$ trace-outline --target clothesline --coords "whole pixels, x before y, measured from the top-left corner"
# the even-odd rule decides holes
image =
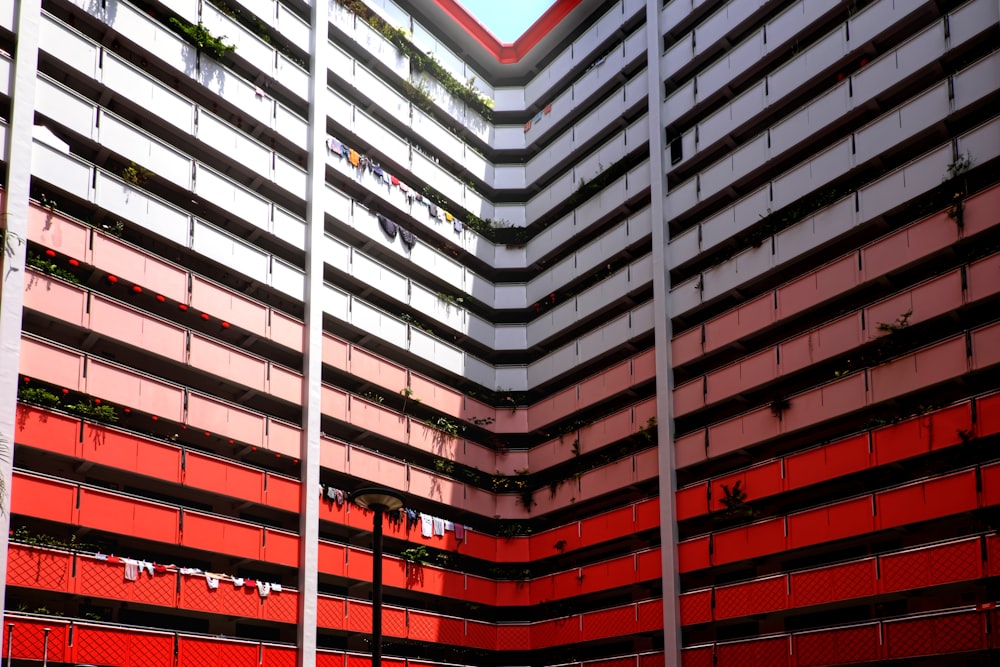
[[[404,508],[386,514],[389,523],[399,524],[405,518],[407,531],[419,523],[421,527],[421,533],[422,537],[443,536],[445,531],[454,532],[456,539],[464,541],[465,534],[469,527],[427,514],[419,513],[412,509]],[[331,502],[335,502],[340,508],[347,500],[347,492],[329,485],[320,484],[320,496]]]
[[[142,573],[147,571],[150,578],[160,574],[175,573],[185,576],[204,576],[208,589],[213,590],[218,589],[220,581],[231,581],[236,588],[247,587],[256,588],[260,597],[265,599],[272,593],[281,593],[283,589],[281,584],[260,580],[238,577],[227,574],[207,572],[199,568],[182,567],[171,564],[166,565],[147,561],[97,553],[93,557],[111,564],[120,564],[124,566],[124,580],[132,582],[140,581]]]

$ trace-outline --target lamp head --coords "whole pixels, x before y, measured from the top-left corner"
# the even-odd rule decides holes
[[[392,489],[381,487],[365,487],[349,493],[349,499],[353,502],[364,508],[376,511],[389,512],[397,510],[403,507],[404,501],[402,495]]]

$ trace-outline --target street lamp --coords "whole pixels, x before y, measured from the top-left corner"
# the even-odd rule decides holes
[[[363,508],[374,511],[373,550],[372,639],[372,667],[381,667],[382,619],[382,529],[383,513],[400,509],[404,503],[402,496],[393,490],[381,487],[367,487],[354,491],[349,495],[349,499]]]

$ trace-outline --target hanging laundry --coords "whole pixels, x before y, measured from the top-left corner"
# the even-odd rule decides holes
[[[449,212],[445,212],[445,217],[446,221],[450,222],[454,220],[454,216]]]
[[[109,559],[108,555],[98,553],[93,556],[97,559],[104,561],[108,561]]]
[[[454,522],[445,519],[444,524],[444,530],[447,532],[452,532],[455,530],[455,526]]]
[[[243,587],[244,583],[244,579],[242,578],[234,578],[232,579],[234,586],[234,587],[239,588]]]
[[[337,489],[331,486],[326,488],[325,494],[327,499],[331,501],[335,501],[337,497]]]
[[[390,179],[391,185],[395,186],[399,186],[400,184],[398,177],[394,176],[390,176]]]
[[[383,184],[391,185],[391,175],[383,170],[381,174],[381,176]]]
[[[399,188],[402,192],[407,193],[410,191],[408,186],[404,183],[400,182],[399,184]]]
[[[154,562],[153,567],[155,574],[163,574],[167,572],[167,568],[165,565],[155,564]]]
[[[420,513],[421,529],[421,535],[424,537],[431,537],[433,534],[433,518],[429,515],[424,514]]]
[[[384,173],[383,169],[378,165],[373,164],[372,167],[372,172],[380,179],[381,179]]]
[[[343,506],[346,500],[346,495],[344,491],[340,489],[335,489],[336,493],[335,500],[338,508]]]
[[[428,213],[431,218],[438,218],[438,209],[436,205],[432,203],[428,203]]]
[[[180,567],[179,571],[181,575],[191,576],[204,574],[202,570],[198,568]]]
[[[209,590],[214,590],[218,589],[219,585],[219,579],[216,577],[208,573],[205,573],[205,578],[207,586]]]
[[[149,576],[152,577],[154,574],[153,564],[145,561],[138,561],[138,570],[139,574],[148,569]]]
[[[433,534],[436,536],[444,536],[444,520],[435,516],[432,520]]]
[[[464,230],[464,226],[462,222],[457,218],[453,218],[453,227],[454,231],[460,233]]]
[[[525,124],[523,128],[523,132],[525,132],[525,133],[531,129],[532,125],[532,121],[530,120],[525,123]]]
[[[465,527],[460,524],[455,524],[454,530],[456,539],[460,541],[464,541],[465,531]]]
[[[346,144],[341,144],[341,156],[344,157],[349,157],[351,150]]]
[[[397,227],[396,223],[390,220],[381,214],[377,214],[376,217],[380,226],[386,235],[390,237],[390,239],[395,239],[397,232]]]
[[[329,137],[327,140],[327,147],[330,152],[342,157],[342,150],[343,146],[341,142],[335,138]]]
[[[360,155],[357,151],[353,149],[349,149],[348,157],[349,161],[353,166],[358,167],[360,163]]]
[[[277,583],[272,583],[271,585],[270,583],[271,591],[271,592],[276,593],[281,593],[283,589],[282,590],[282,585]]]
[[[547,114],[551,113],[552,109],[552,103],[548,103],[543,110],[543,113],[547,115]]]
[[[139,575],[138,562],[131,559],[122,559],[124,566],[124,579],[127,581],[136,581]]]
[[[107,557],[107,562],[113,564],[117,564],[121,563],[121,559],[118,557],[112,554]]]
[[[259,596],[262,598],[268,597],[271,591],[271,583],[262,581],[257,581],[256,584]]]
[[[415,510],[407,508],[405,509],[406,517],[406,529],[408,530],[416,526],[419,521],[417,513]]]
[[[250,579],[246,579],[244,582],[244,586],[248,588],[252,588],[256,587],[258,581]]]
[[[399,232],[403,245],[409,250],[413,248],[416,242],[416,238],[414,234],[408,230],[400,227]]]

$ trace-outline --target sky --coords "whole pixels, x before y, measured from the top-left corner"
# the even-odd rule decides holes
[[[553,4],[553,0],[458,0],[462,5],[497,37],[502,43],[513,43],[529,27]]]

